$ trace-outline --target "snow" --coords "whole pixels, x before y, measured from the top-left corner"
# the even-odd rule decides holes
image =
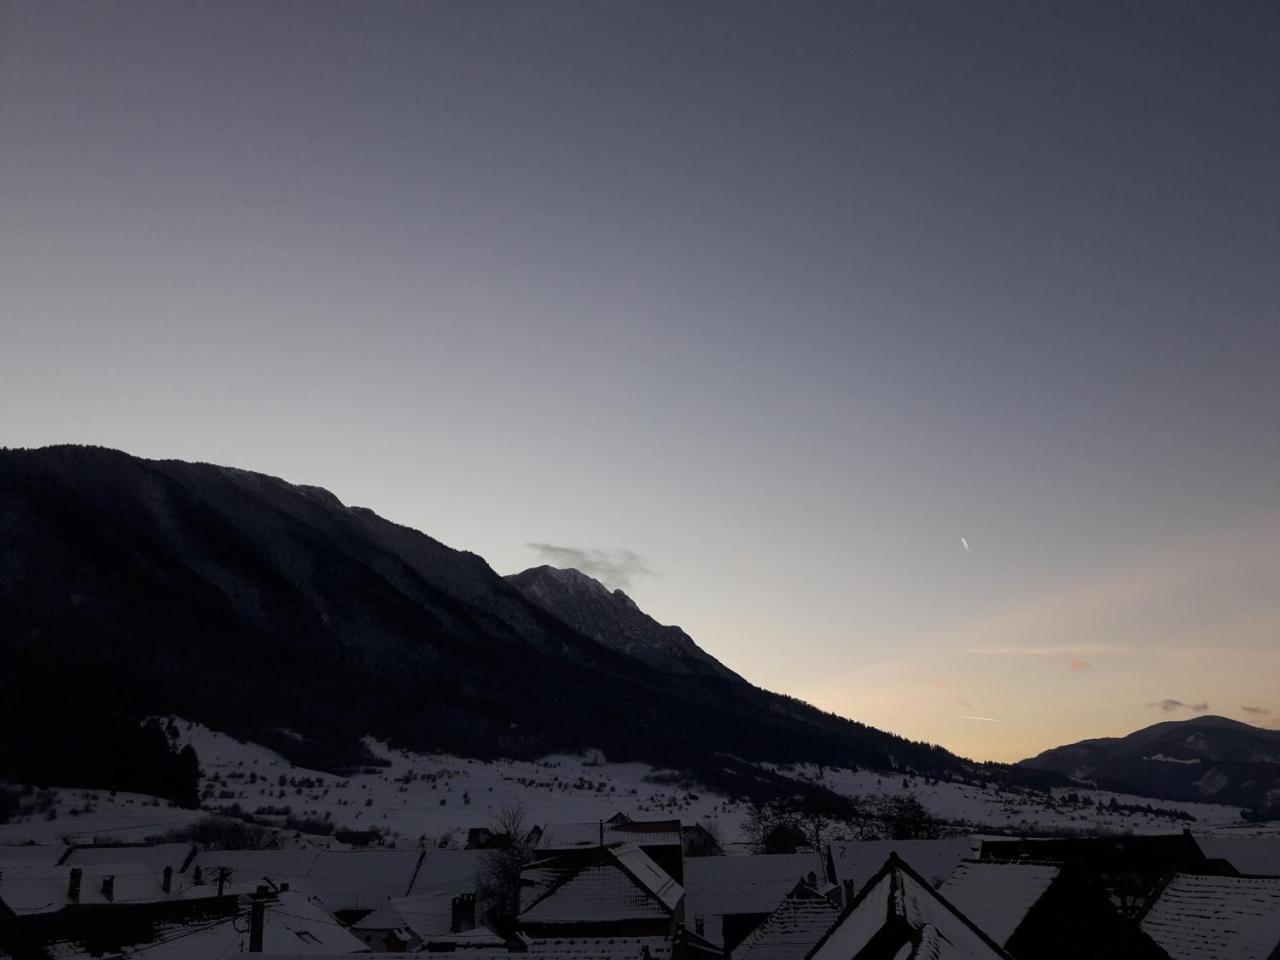
[[[1141,922],[1142,930],[1168,952],[1172,960],[1270,960],[1280,949],[1280,878],[1217,877],[1179,874],[1167,884]]]
[[[621,812],[637,820],[678,819],[684,823],[715,822],[728,853],[744,853],[742,824],[749,805],[643,763],[608,763],[597,750],[581,756],[552,756],[530,761],[489,761],[404,751],[370,738],[365,745],[385,764],[343,777],[298,767],[264,746],[245,742],[180,719],[181,743],[191,743],[200,757],[204,811],[182,810],[141,794],[60,787],[47,791],[48,810],[0,827],[0,860],[6,845],[156,840],[215,811],[235,806],[263,822],[284,826],[288,816],[319,821],[345,829],[377,830],[398,847],[463,846],[468,828],[491,824],[502,810],[517,802],[525,807],[527,823],[599,834],[599,822]],[[954,781],[845,768],[764,764],[765,768],[805,783],[818,783],[846,796],[891,796],[907,793],[918,799],[934,816],[967,832],[998,830],[1029,834],[1053,831],[1167,833],[1191,826],[1199,836],[1223,832],[1240,824],[1239,808],[1214,804],[1165,801],[1084,788],[1055,790],[1049,800],[1044,793],[999,789],[990,783]],[[1196,818],[1193,822],[1156,814],[1132,813],[1108,809],[1113,797],[1119,803],[1185,811]],[[302,841],[329,847],[344,846],[328,837]]]

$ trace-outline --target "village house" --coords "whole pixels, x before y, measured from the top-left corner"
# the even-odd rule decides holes
[[[694,932],[727,953],[743,941],[752,930],[766,919],[801,879],[812,878],[815,883],[823,874],[822,858],[816,853],[801,853],[747,856],[690,858],[686,863],[685,906],[686,923]]]
[[[929,882],[893,853],[880,870],[845,908],[833,926],[807,955],[808,960],[1011,960],[1010,955],[988,935],[939,894]]]
[[[845,887],[850,886],[855,895],[877,874],[890,853],[897,853],[934,886],[938,887],[950,876],[960,862],[974,854],[976,846],[967,837],[921,840],[874,840],[855,842],[834,842],[828,845],[825,856],[828,880]]]
[[[537,838],[535,849],[540,858],[575,852],[589,847],[620,843],[629,843],[639,848],[671,877],[679,883],[683,883],[683,831],[679,820],[634,821],[624,814],[618,813],[606,820],[593,822],[549,823],[544,826]]]
[[[673,936],[684,917],[684,890],[639,847],[623,842],[589,848],[538,861],[526,868],[521,875],[519,931],[531,939],[630,936]]]
[[[1167,960],[1164,952],[1131,921],[1120,916],[1098,881],[1083,877],[1071,866],[1033,861],[995,861],[965,860],[939,890],[949,902],[1018,960]]]
[[[1122,914],[1130,918],[1137,917],[1166,877],[1175,872],[1230,873],[1236,872],[1226,862],[1209,860],[1188,830],[1178,834],[1146,836],[988,840],[981,843],[980,858],[986,860],[1014,860],[1025,859],[1056,862],[1073,866],[1080,874],[1097,878]]]
[[[732,960],[802,960],[837,920],[842,906],[841,888],[833,884],[805,879],[797,884],[767,918],[746,936],[731,952]]]

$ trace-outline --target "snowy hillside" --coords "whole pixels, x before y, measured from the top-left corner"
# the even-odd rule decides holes
[[[180,740],[193,746],[200,757],[202,806],[207,810],[234,810],[268,823],[313,821],[345,830],[378,830],[398,845],[463,845],[468,828],[489,825],[501,809],[517,800],[526,807],[529,823],[601,820],[620,811],[637,819],[669,817],[688,823],[714,821],[726,843],[741,849],[744,822],[751,805],[642,763],[609,763],[598,753],[581,756],[549,756],[536,761],[487,761],[397,750],[370,738],[365,744],[380,763],[343,778],[296,766],[274,751],[179,719]],[[884,797],[911,794],[935,817],[964,832],[1009,831],[1028,833],[1051,831],[1166,833],[1191,826],[1197,834],[1221,832],[1240,824],[1239,808],[1211,804],[1166,802],[1106,791],[1056,790],[1051,801],[1045,793],[999,789],[994,785],[844,769],[769,765],[769,769],[803,784],[816,782],[844,796]],[[160,835],[198,819],[200,812],[174,809],[144,796],[69,789],[49,790],[48,808],[0,828],[0,844],[57,841],[67,837],[84,842],[100,836],[129,841]],[[1140,812],[1145,805],[1185,811],[1193,820]]]

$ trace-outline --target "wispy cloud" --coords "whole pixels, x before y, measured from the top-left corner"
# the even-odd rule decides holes
[[[968,715],[962,715],[962,718],[968,720],[990,722],[1000,722],[998,718]]]
[[[1074,672],[1087,672],[1092,669],[1092,665],[1088,662],[1078,659],[1070,659],[1067,664],[1067,670]]]
[[[1147,708],[1158,707],[1165,713],[1170,713],[1179,710],[1187,710],[1194,713],[1203,713],[1209,709],[1209,704],[1204,702],[1193,704],[1170,698],[1146,704]]]
[[[1099,644],[1066,644],[1062,645],[1023,646],[1012,645],[986,646],[967,649],[965,653],[971,655],[994,656],[1072,657],[1088,655],[1100,655],[1129,652],[1132,648],[1125,645]]]
[[[630,550],[607,550],[566,546],[540,542],[531,542],[526,545],[538,553],[543,562],[559,567],[571,567],[597,579],[611,588],[628,588],[635,577],[653,573],[641,556]]]
[[[1256,715],[1264,715],[1272,713],[1269,708],[1245,705],[1240,708],[1245,712]]]

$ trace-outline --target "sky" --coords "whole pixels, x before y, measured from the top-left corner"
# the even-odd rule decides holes
[[[83,2],[0,0],[0,445],[94,443],[144,456],[222,462],[312,484],[486,558],[501,574],[545,562],[584,567],[757,683],[857,719],[981,759],[1016,760],[1057,744],[1208,713],[1280,727],[1280,56],[1280,5],[1259,2],[555,2]]]

